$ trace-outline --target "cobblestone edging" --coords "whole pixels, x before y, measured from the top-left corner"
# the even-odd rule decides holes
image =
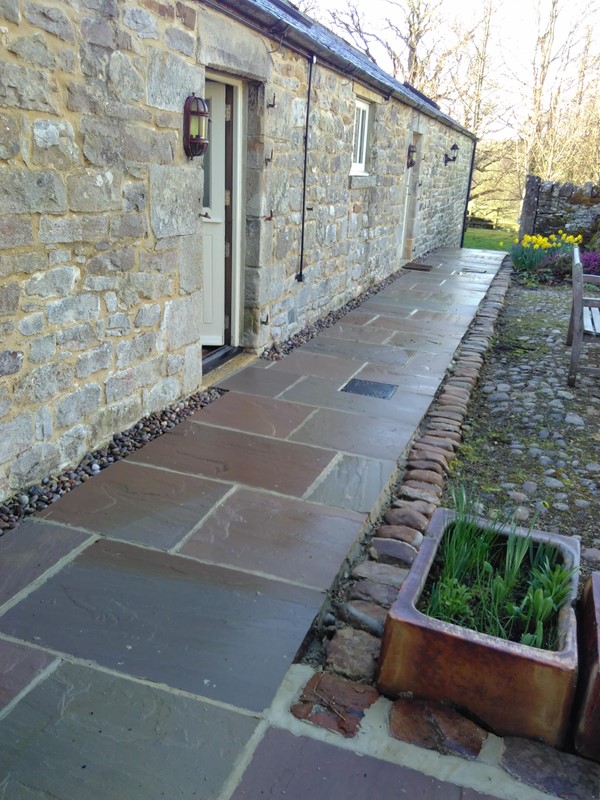
[[[374,685],[385,618],[414,560],[433,512],[440,504],[451,461],[462,439],[461,432],[468,406],[510,284],[512,265],[508,257],[503,263],[457,353],[454,363],[412,444],[402,477],[393,491],[391,502],[367,545],[364,559],[352,566],[330,596],[330,607],[321,620],[304,658],[309,661],[321,660],[320,667],[290,710],[294,716],[349,737],[356,735],[365,710],[381,696]],[[600,798],[600,765],[539,743],[513,737],[502,740],[495,757],[496,765],[517,780],[557,796],[585,800]],[[388,732],[392,737],[421,747],[477,760],[491,734],[447,705],[402,697],[391,706]]]

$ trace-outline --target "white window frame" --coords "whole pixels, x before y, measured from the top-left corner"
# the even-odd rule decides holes
[[[355,103],[355,112],[353,132],[352,161],[350,175],[367,175],[367,165],[368,155],[369,135],[372,111],[371,104],[366,101],[356,98]]]

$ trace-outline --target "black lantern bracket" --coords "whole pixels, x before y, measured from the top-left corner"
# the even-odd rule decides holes
[[[408,146],[407,155],[407,160],[406,165],[408,170],[409,169],[415,166],[416,162],[414,157],[416,154],[417,149],[416,145],[412,144]]]
[[[183,111],[183,144],[185,153],[190,159],[204,155],[209,146],[208,133],[209,109],[205,100],[196,96],[194,93],[186,98]]]
[[[451,146],[450,150],[453,154],[451,157],[447,154],[444,155],[444,162],[445,166],[456,161],[457,157],[457,153],[459,149],[458,145],[456,143]]]

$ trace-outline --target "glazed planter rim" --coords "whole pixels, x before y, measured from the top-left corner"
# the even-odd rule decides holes
[[[456,516],[451,510],[440,508],[434,513],[417,555],[386,618],[376,685],[383,694],[393,698],[407,693],[438,702],[449,702],[500,736],[520,736],[539,739],[558,747],[566,738],[576,686],[578,665],[577,624],[574,607],[577,595],[577,570],[572,577],[569,596],[559,612],[558,625],[559,650],[547,650],[507,640],[426,615],[417,608],[440,543],[446,529]],[[547,542],[559,548],[568,566],[579,567],[579,541],[550,532],[505,526],[499,532],[505,534],[530,535],[535,542]],[[479,517],[481,527],[489,527],[491,521]]]
[[[534,542],[548,542],[560,550],[568,567],[577,567],[570,581],[571,587],[569,595],[558,613],[558,626],[559,648],[554,650],[538,648],[485,633],[455,623],[447,622],[425,614],[417,608],[442,539],[447,527],[454,521],[456,514],[453,510],[440,507],[434,512],[426,534],[408,575],[400,588],[398,597],[392,608],[402,599],[407,598],[413,612],[426,620],[434,627],[451,632],[461,631],[475,636],[490,647],[500,647],[527,656],[532,651],[558,657],[575,645],[575,633],[571,622],[578,591],[578,572],[580,557],[579,540],[542,530],[504,525],[498,528],[499,533],[506,536],[513,532],[519,536],[529,536]],[[484,528],[490,526],[490,520],[479,516],[476,521]]]

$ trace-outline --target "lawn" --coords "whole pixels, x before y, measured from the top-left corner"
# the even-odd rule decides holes
[[[465,233],[464,244],[465,248],[494,250],[501,251],[508,251],[516,236],[515,231],[495,229],[493,230],[481,228],[467,228]]]

